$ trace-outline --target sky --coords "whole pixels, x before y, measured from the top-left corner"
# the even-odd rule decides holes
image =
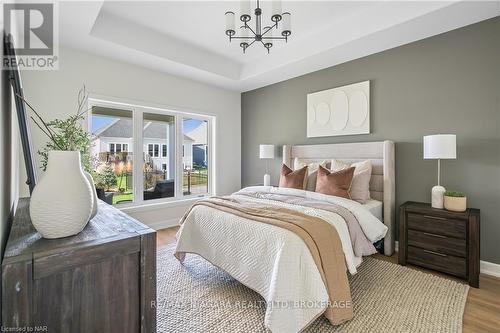
[[[93,115],[92,118],[92,133],[94,133],[101,128],[108,125],[116,119],[115,117],[109,117],[105,116]],[[183,130],[186,134],[190,132],[201,124],[204,121],[193,119],[185,119],[183,122]]]

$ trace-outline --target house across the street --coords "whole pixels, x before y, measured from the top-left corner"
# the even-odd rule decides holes
[[[99,156],[100,161],[106,161],[107,156],[123,153],[127,153],[132,154],[134,149],[132,138],[133,128],[132,119],[128,118],[117,118],[110,123],[95,131],[93,140],[92,155]],[[143,131],[143,148],[144,160],[152,167],[153,171],[161,171],[168,173],[169,166],[169,156],[173,153],[174,145],[169,145],[168,141],[170,128],[167,123],[161,122],[149,121],[145,123]],[[207,127],[206,122],[202,122],[200,125],[188,133],[183,135],[183,170],[192,170],[194,165],[205,167],[207,164]],[[166,178],[170,177],[166,174]]]

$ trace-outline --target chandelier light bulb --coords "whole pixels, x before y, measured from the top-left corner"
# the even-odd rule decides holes
[[[249,22],[251,19],[251,1],[249,0],[241,0],[240,3],[240,20],[243,22]]]
[[[287,37],[291,35],[291,16],[289,12],[286,12],[282,14],[282,36],[283,36]]]
[[[226,35],[230,36],[230,37],[234,35],[235,33],[235,16],[234,12],[229,11],[225,13],[225,22],[226,30],[225,28]]]
[[[281,0],[276,0],[272,1],[272,10],[271,15],[272,13],[271,19],[273,22],[277,22],[281,21],[282,17],[282,4]]]

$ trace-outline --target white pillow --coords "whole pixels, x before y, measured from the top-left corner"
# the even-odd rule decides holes
[[[308,166],[308,173],[306,185],[305,190],[314,192],[316,187],[317,173],[317,171],[320,165],[326,168],[328,161],[317,162],[309,163],[301,159],[296,157],[294,160],[294,168],[292,169],[297,170],[303,168],[304,166]]]
[[[340,160],[333,159],[331,162],[331,171],[336,172],[351,167],[355,167],[354,175],[352,180],[351,187],[349,192],[351,199],[363,204],[370,199],[370,195],[369,186],[370,181],[372,172],[372,164],[370,160],[367,160],[350,164],[344,162]]]

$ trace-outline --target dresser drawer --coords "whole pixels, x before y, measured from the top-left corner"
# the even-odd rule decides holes
[[[412,246],[408,246],[408,262],[432,269],[433,269],[450,274],[463,278],[467,277],[466,270],[466,259],[439,253],[434,251],[423,249],[416,247]]]
[[[466,258],[466,240],[464,239],[454,238],[446,236],[436,234],[413,230],[408,230],[408,245],[425,249],[444,254]]]
[[[466,221],[462,220],[455,220],[449,219],[442,217],[438,217],[421,214],[408,213],[408,229],[416,230],[429,233],[457,238],[466,239]]]

